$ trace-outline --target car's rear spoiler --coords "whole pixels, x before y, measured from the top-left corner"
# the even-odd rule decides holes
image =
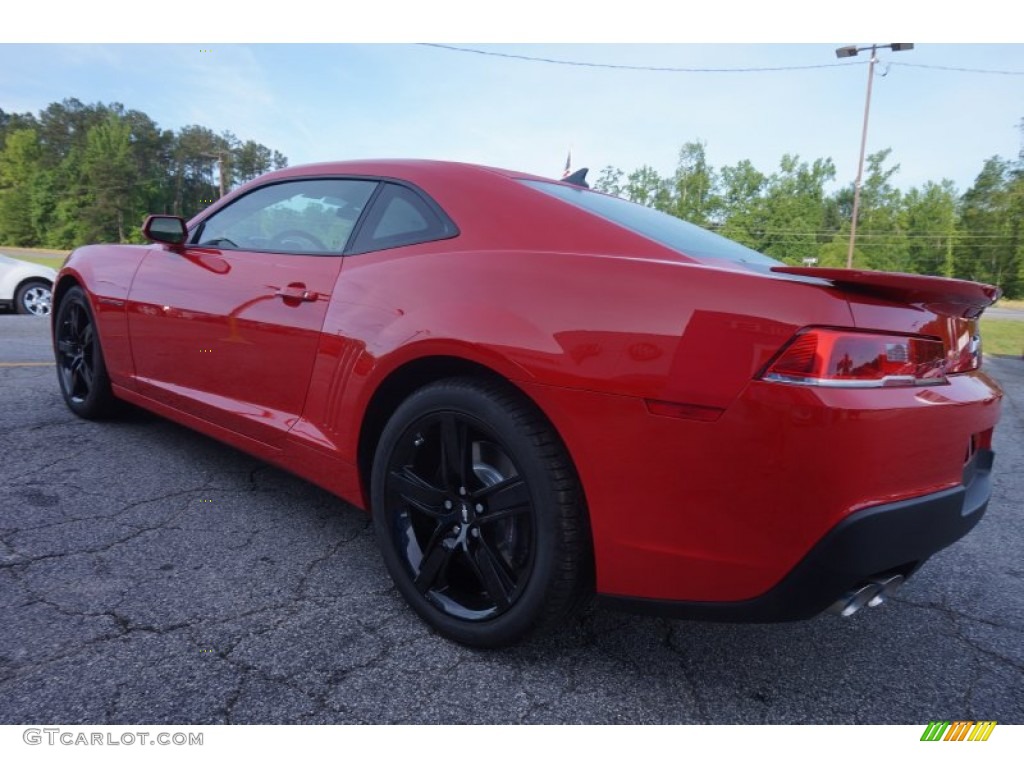
[[[910,274],[836,268],[788,266],[774,266],[770,271],[824,279],[845,289],[911,304],[924,304],[947,315],[976,318],[988,306],[995,302],[1001,295],[1001,289],[995,286],[957,279]]]

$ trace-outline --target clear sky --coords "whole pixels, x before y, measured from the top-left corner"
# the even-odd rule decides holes
[[[592,179],[605,164],[631,171],[644,163],[669,174],[684,141],[705,140],[710,161],[716,168],[749,158],[763,173],[774,170],[784,152],[809,160],[831,156],[837,167],[837,185],[851,182],[856,172],[867,72],[867,56],[839,61],[833,51],[840,45],[873,42],[837,36],[838,24],[802,32],[827,43],[753,43],[781,31],[735,28],[732,43],[697,43],[678,18],[678,42],[589,43],[578,16],[551,16],[557,39],[579,39],[577,43],[521,43],[512,40],[551,37],[552,29],[518,17],[509,35],[495,34],[495,17],[449,29],[442,14],[419,35],[404,26],[387,25],[387,14],[360,19],[361,34],[336,36],[368,42],[257,44],[217,41],[295,39],[283,21],[280,29],[252,17],[240,26],[182,15],[167,37],[133,16],[132,25],[98,25],[95,17],[78,32],[60,32],[48,44],[42,27],[12,25],[0,34],[0,109],[36,113],[51,102],[74,96],[85,102],[117,102],[145,112],[165,129],[196,123],[262,143],[287,155],[291,165],[322,160],[376,157],[423,157],[472,161],[558,177],[571,147],[574,167],[589,165]],[[891,159],[902,167],[895,181],[904,188],[949,177],[962,192],[970,185],[988,156],[1016,157],[1021,148],[1020,122],[1024,116],[1024,44],[941,44],[912,39],[905,25],[883,30],[916,42],[910,52],[881,51],[874,86],[867,151],[892,147]],[[675,72],[571,66],[468,53],[415,44],[417,38],[506,54],[612,65],[717,69],[821,66],[815,69],[737,72]],[[339,31],[346,4],[310,5],[303,19],[329,19]],[[626,27],[621,39],[665,40],[661,30],[647,26],[647,38]],[[176,43],[130,44],[99,41],[173,39]],[[1020,74],[965,72],[932,67],[1009,71]],[[188,43],[198,26],[213,38]],[[308,40],[325,39],[307,22]],[[391,30],[401,43],[379,43]]]

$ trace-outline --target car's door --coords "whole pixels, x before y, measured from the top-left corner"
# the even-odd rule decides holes
[[[135,276],[129,296],[129,331],[139,391],[181,410],[269,444],[278,445],[302,412],[327,307],[342,265],[342,251],[377,182],[370,180],[308,178],[268,184],[243,196],[215,212],[192,230],[185,248],[156,247],[149,252]]]

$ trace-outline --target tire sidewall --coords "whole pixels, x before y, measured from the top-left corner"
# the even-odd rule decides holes
[[[372,513],[376,537],[388,570],[396,586],[416,612],[428,623],[444,635],[464,644],[480,647],[496,647],[510,644],[530,631],[543,617],[550,584],[555,575],[559,542],[556,510],[552,506],[557,495],[549,472],[537,455],[534,445],[520,422],[482,389],[463,382],[451,381],[432,385],[414,394],[397,409],[382,433],[374,460],[371,481]],[[390,458],[408,427],[422,417],[445,411],[452,412],[476,421],[502,445],[527,483],[532,503],[533,564],[525,586],[513,606],[495,618],[477,621],[460,620],[444,613],[417,590],[404,562],[394,550],[390,528],[391,521],[385,503],[385,486]]]
[[[60,390],[67,406],[78,416],[89,419],[102,417],[108,413],[113,399],[101,347],[98,328],[95,317],[85,292],[79,286],[73,286],[62,296],[59,307],[52,311],[54,315],[53,331],[54,351],[57,362],[57,373]],[[67,311],[74,303],[82,306],[93,329],[92,355],[93,363],[93,384],[86,398],[80,401],[74,400],[66,389],[60,355],[57,350],[57,339]]]

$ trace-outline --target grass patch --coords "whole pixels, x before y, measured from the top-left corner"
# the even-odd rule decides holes
[[[1024,322],[1018,320],[1000,319],[987,319],[983,317],[980,322],[984,354],[989,354],[1019,357],[1024,357]]]
[[[39,264],[59,270],[70,251],[47,249],[27,248],[0,246],[0,253],[9,257]]]

